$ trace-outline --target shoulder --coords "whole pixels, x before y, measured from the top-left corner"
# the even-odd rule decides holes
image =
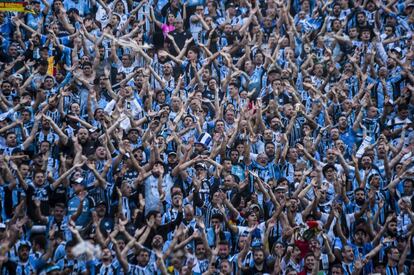
[[[69,205],[77,204],[81,201],[79,199],[75,194],[73,197],[69,199],[68,204]]]

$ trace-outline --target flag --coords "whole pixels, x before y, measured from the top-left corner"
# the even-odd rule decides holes
[[[26,4],[28,3],[17,1],[2,1],[0,0],[0,11],[22,12],[25,13],[35,13],[31,7]]]
[[[48,57],[48,69],[47,74],[52,76],[56,75],[53,73],[55,73],[54,68],[54,56],[50,56],[52,57]]]
[[[308,228],[303,232],[302,236],[305,240],[309,240],[318,235],[321,231],[321,227],[320,227],[318,222],[316,221],[307,221],[306,223]]]

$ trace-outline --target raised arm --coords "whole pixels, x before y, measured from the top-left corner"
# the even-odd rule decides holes
[[[23,145],[23,150],[25,150],[31,145],[35,138],[35,136],[38,130],[40,120],[42,116],[42,114],[39,114],[35,116],[35,120],[34,125],[30,134],[28,138],[23,142],[22,147]]]
[[[74,170],[79,168],[83,166],[84,162],[83,162],[76,164],[70,168],[70,169],[65,172],[57,179],[52,183],[53,190],[54,190],[70,175]]]
[[[70,220],[74,222],[76,222],[76,221],[82,213],[83,209],[83,203],[87,194],[86,193],[84,190],[83,192],[78,195],[80,202],[76,211],[73,215],[70,216]]]
[[[68,141],[69,140],[67,135],[65,135],[59,126],[57,126],[55,122],[49,116],[45,115],[43,117],[48,121],[53,129],[57,134],[58,135],[62,145],[67,145]]]
[[[121,62],[117,55],[116,51],[116,47],[117,43],[115,39],[113,40],[112,41],[111,50],[111,54],[110,56],[114,63],[119,64]]]
[[[129,265],[127,260],[126,257],[122,257],[122,254],[116,240],[115,239],[112,235],[110,235],[111,241],[113,245],[114,251],[115,249],[116,256],[125,274],[127,274],[129,270]]]

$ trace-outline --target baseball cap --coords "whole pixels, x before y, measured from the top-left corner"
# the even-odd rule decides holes
[[[69,14],[73,12],[77,14],[78,16],[79,14],[79,10],[75,8],[70,8],[67,12],[67,14]]]
[[[93,133],[99,130],[97,127],[92,127],[94,128],[90,128],[89,131],[91,133]]]
[[[227,9],[230,8],[234,8],[237,6],[232,2],[231,2],[227,4]]]
[[[275,188],[274,187],[274,191],[285,191],[286,192],[287,191],[287,187],[279,185]]]
[[[3,121],[7,119],[7,113],[3,113],[5,114],[1,114],[0,117],[0,121]]]
[[[106,206],[106,202],[103,200],[99,200],[96,204],[96,206],[102,205]]]
[[[17,244],[17,248],[18,250],[23,247],[26,247],[31,248],[31,246],[30,242],[26,241],[19,241]]]
[[[200,144],[205,148],[209,148],[210,145],[212,141],[212,138],[210,134],[206,133],[202,133],[198,138],[198,140],[194,143],[196,144]]]
[[[128,129],[127,133],[129,134],[131,131],[135,131],[139,132],[138,128],[134,127],[130,127],[132,128]]]
[[[245,216],[246,218],[251,215],[254,214],[256,215],[256,213],[253,209],[253,208],[250,207],[245,213]]]
[[[77,179],[72,181],[72,184],[79,184],[85,186],[86,186],[86,181],[85,183],[84,178],[81,177]]]
[[[195,165],[195,169],[200,168],[205,169],[203,170],[207,170],[207,166],[203,163],[198,163]]]
[[[104,219],[100,224],[100,230],[103,232],[107,232],[107,233],[111,232],[114,228],[114,222],[112,220],[108,219]]]
[[[279,72],[278,68],[275,66],[270,66],[268,70],[268,74],[275,73]]]
[[[355,234],[360,231],[364,232],[366,234],[367,233],[366,229],[362,226],[357,226],[359,227],[355,228],[354,232],[355,230]]]
[[[394,47],[396,48],[391,48],[390,51],[393,52],[398,52],[396,53],[401,54],[402,50],[400,47]]]
[[[20,74],[16,73],[12,75],[12,77],[17,78],[23,80],[23,76]]]
[[[260,239],[255,238],[252,242],[251,245],[252,248],[254,249],[258,249],[263,247],[263,244]]]
[[[60,269],[60,267],[56,265],[53,265],[48,267],[43,271],[47,274],[54,271],[59,271]]]

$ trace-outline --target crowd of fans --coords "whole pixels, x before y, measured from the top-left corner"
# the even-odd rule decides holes
[[[185,0],[28,0],[25,13],[0,11],[0,274],[102,274],[220,274],[347,275],[370,274],[394,275],[414,273],[413,227],[414,215],[414,61],[414,0],[408,0]]]

